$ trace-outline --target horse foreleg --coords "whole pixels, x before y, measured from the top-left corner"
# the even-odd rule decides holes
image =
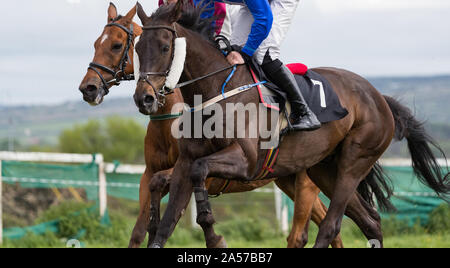
[[[173,232],[179,220],[184,213],[186,208],[189,203],[192,193],[192,182],[186,176],[186,170],[191,170],[192,163],[179,158],[177,163],[175,166],[171,177],[169,202],[166,210],[157,230],[155,238],[149,247],[152,248],[163,248],[168,239]]]
[[[159,172],[154,175],[149,186],[149,188],[151,195],[150,212],[149,219],[149,223],[147,228],[149,234],[148,245],[149,247],[154,240],[159,226],[160,220],[160,208],[161,200],[168,192],[168,187],[173,169],[163,171]]]
[[[198,224],[202,227],[205,232],[206,243],[208,248],[215,247],[226,247],[226,244],[222,236],[215,235],[213,225],[215,221],[212,214],[210,203],[208,199],[208,192],[206,188],[205,181],[208,176],[215,176],[223,178],[236,179],[247,179],[246,171],[248,168],[246,156],[240,147],[236,144],[235,144],[219,152],[203,158],[197,159],[193,164],[191,172],[191,179],[193,184],[198,215],[197,220]]]
[[[150,183],[151,178],[151,174],[146,170],[142,176],[140,183],[139,197],[140,205],[140,210],[138,218],[136,223],[133,229],[132,235],[129,244],[129,248],[139,248],[144,241],[147,233],[147,228],[149,220],[150,196],[150,194],[148,186]]]

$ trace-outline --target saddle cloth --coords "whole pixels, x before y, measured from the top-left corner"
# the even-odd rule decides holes
[[[348,115],[348,111],[344,108],[342,106],[338,97],[330,83],[321,75],[309,69],[306,65],[300,63],[286,65],[293,73],[297,82],[306,101],[311,110],[315,113],[321,123],[323,124],[342,119]],[[284,92],[278,88],[272,83],[268,83],[263,85],[258,86],[258,91],[260,96],[260,100],[266,108],[279,110],[280,112],[286,110],[287,114],[290,114],[291,107]],[[282,121],[280,125],[281,129],[285,129],[288,124],[285,116],[281,116]],[[259,79],[257,73],[251,67],[251,71],[254,81],[258,83]]]

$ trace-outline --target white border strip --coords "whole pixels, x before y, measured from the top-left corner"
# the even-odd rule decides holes
[[[130,174],[142,174],[145,172],[146,168],[146,166],[144,165],[126,165],[120,164],[120,165],[116,167],[116,165],[111,163],[106,163],[105,166],[105,172],[107,173],[111,173]]]
[[[438,197],[438,195],[436,193],[432,192],[394,192],[393,196],[396,197]]]
[[[93,155],[85,154],[72,154],[50,153],[33,153],[11,152],[0,152],[0,160],[11,161],[36,162],[44,162],[67,163],[91,163],[93,160]],[[98,163],[103,162],[103,155],[97,154],[95,158],[97,164]]]
[[[411,167],[412,165],[412,161],[411,159],[395,158],[392,158],[388,159],[380,159],[379,163],[383,166],[388,167]],[[445,159],[437,159],[437,163],[442,167],[448,167],[448,163],[449,164]]]
[[[36,162],[43,162],[66,163],[82,163],[80,164],[92,163],[93,159],[93,155],[87,154],[72,154],[50,153],[33,153],[11,152],[0,152],[0,160],[9,161]],[[120,164],[116,169],[116,165],[111,163],[105,163],[105,172],[110,173],[114,172],[118,173],[127,174],[143,174],[146,169],[146,165],[124,165]],[[97,153],[95,156],[96,163],[98,164],[103,162],[103,156]]]
[[[81,181],[67,180],[49,179],[27,178],[6,177],[2,177],[4,182],[15,183],[29,183],[52,184],[58,184],[63,185],[80,186],[97,187],[101,184],[100,183],[95,181]],[[141,184],[137,183],[107,183],[107,187],[126,188],[139,188]]]

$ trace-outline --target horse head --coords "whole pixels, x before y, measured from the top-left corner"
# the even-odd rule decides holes
[[[85,101],[93,105],[100,105],[112,86],[117,85],[123,80],[134,80],[133,58],[134,44],[134,39],[142,34],[142,28],[132,21],[136,13],[136,6],[131,9],[125,16],[119,16],[115,5],[111,3],[108,9],[108,14],[107,23],[101,35],[94,44],[95,52],[94,58],[87,72],[80,85],[79,89],[82,93]]]
[[[140,75],[134,97],[136,103],[141,113],[147,115],[157,113],[159,106],[164,105],[162,98],[164,98],[164,93],[165,87],[170,79],[172,69],[176,64],[174,63],[175,53],[175,45],[177,41],[177,35],[175,23],[181,16],[184,2],[179,0],[176,4],[160,7],[153,17],[148,17],[141,5],[137,2],[137,13],[143,25],[143,33],[140,38],[140,40],[136,45],[136,50],[140,63]],[[184,66],[180,66],[181,70],[178,70],[178,78],[174,85],[179,79]],[[160,16],[162,11],[164,15]]]

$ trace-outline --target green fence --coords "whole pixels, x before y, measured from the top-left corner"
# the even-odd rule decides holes
[[[16,184],[21,187],[28,188],[84,189],[88,200],[96,204],[91,210],[98,209],[99,199],[99,164],[94,159],[92,163],[80,164],[55,164],[9,161],[2,161],[1,173],[4,184]],[[425,224],[431,211],[444,202],[431,190],[420,183],[410,167],[385,167],[385,170],[392,179],[396,195],[391,199],[398,210],[395,214],[382,214],[383,218],[393,216],[414,223],[419,219]],[[142,174],[135,174],[110,172],[106,174],[106,193],[110,197],[139,201],[139,185]],[[41,234],[47,231],[57,232],[58,220],[24,228],[10,228],[4,229],[3,237],[12,239],[21,237],[28,232]],[[288,208],[289,222],[293,215],[293,202],[283,195],[283,206]],[[328,206],[329,200],[321,194],[322,199]],[[103,222],[108,222],[106,214]]]
[[[395,194],[392,199],[393,203],[397,209],[397,212],[391,214],[383,213],[382,216],[385,217],[395,216],[399,219],[408,220],[410,224],[414,224],[419,219],[422,224],[428,223],[429,214],[438,206],[445,202],[437,196],[435,192],[421,183],[417,177],[415,176],[411,167],[386,167],[385,169],[387,173],[393,180]],[[449,171],[443,170],[443,174],[445,174]]]
[[[18,185],[24,188],[40,188],[67,189],[71,188],[76,189],[82,189],[85,191],[87,200],[95,204],[89,211],[98,211],[99,201],[99,165],[94,162],[87,164],[53,164],[12,161],[1,161],[2,165],[1,172],[3,184]],[[107,196],[137,201],[139,200],[139,185],[142,174],[122,174],[113,172],[111,173],[106,173],[107,187]],[[57,232],[59,220],[56,220],[33,226],[22,228],[17,227],[7,228],[3,229],[3,238],[18,239],[30,232],[37,234],[42,234],[46,232]],[[107,212],[102,220],[105,224],[109,222]]]
[[[11,161],[2,161],[2,172],[3,182],[7,184],[18,184],[24,188],[55,188],[62,189],[71,187],[84,189],[87,195],[87,199],[91,201],[98,201],[99,195],[98,196],[99,191],[98,174],[99,174],[98,165],[94,163],[77,165],[57,165],[38,163],[34,163]]]
[[[393,216],[399,219],[408,221],[411,225],[415,223],[419,220],[422,224],[426,224],[428,222],[429,214],[440,205],[445,202],[437,196],[435,192],[421,183],[414,174],[411,167],[390,167],[384,167],[385,172],[392,180],[395,193],[391,200],[394,205],[398,210],[394,213],[383,213],[380,215],[384,218],[392,217]],[[294,204],[285,194],[283,197],[283,206],[288,208],[289,223],[293,216]],[[324,203],[328,206],[330,202],[328,198],[321,193],[320,197]],[[443,170],[443,175],[449,171]]]
[[[134,174],[112,173],[106,173],[107,181],[107,192],[108,196],[119,198],[127,199],[128,200],[139,201],[139,185],[142,174]]]

